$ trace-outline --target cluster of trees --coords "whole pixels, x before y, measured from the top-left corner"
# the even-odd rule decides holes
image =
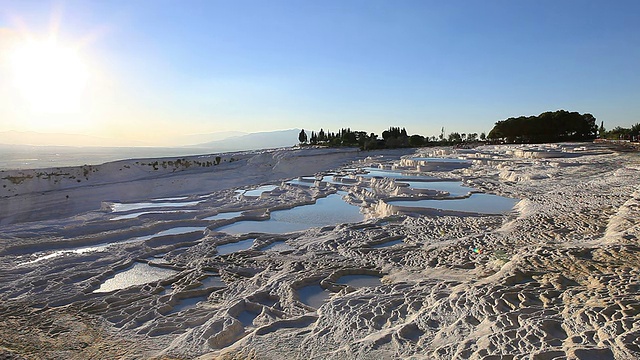
[[[607,131],[604,127],[604,123],[601,123],[598,134],[599,138],[613,140],[623,140],[638,141],[640,138],[640,123],[635,124],[629,128],[623,128],[618,126],[611,130]]]
[[[561,110],[550,112],[544,112],[537,116],[528,116],[512,117],[505,120],[498,121],[488,135],[473,133],[463,133],[453,132],[446,136],[443,128],[438,136],[425,137],[417,134],[409,135],[405,128],[392,127],[382,132],[381,138],[374,133],[368,133],[364,131],[352,131],[349,127],[336,132],[326,132],[322,129],[318,132],[312,131],[309,138],[304,129],[300,131],[298,139],[301,144],[335,146],[357,146],[364,150],[390,148],[452,145],[456,146],[480,142],[537,143],[571,141],[589,141],[598,137],[612,139],[621,139],[636,140],[640,138],[640,124],[636,124],[629,129],[617,127],[610,131],[605,130],[603,124],[598,127],[594,115],[587,113],[583,114]]]
[[[300,131],[299,138],[300,143],[308,143],[312,145],[325,144],[335,146],[355,146],[359,145],[360,140],[366,137],[366,133],[361,131],[352,131],[348,128],[346,129],[341,129],[338,133],[326,132],[322,129],[317,133],[313,131],[308,139],[304,129]]]
[[[489,139],[495,141],[502,141],[510,143],[536,143],[570,141],[582,141],[595,139],[598,133],[598,128],[595,117],[589,113],[581,114],[577,112],[570,112],[562,110],[551,112],[544,112],[537,116],[524,116],[498,121],[488,135]]]
[[[342,129],[336,133],[328,131],[326,132],[322,129],[318,132],[312,131],[309,138],[303,128],[299,134],[298,139],[301,144],[320,145],[324,145],[336,147],[343,146],[357,146],[363,149],[370,149],[381,148],[377,135],[373,133],[369,134],[364,131],[353,131],[350,128]]]
[[[336,133],[328,131],[326,132],[322,129],[318,132],[312,131],[309,137],[303,128],[300,132],[297,138],[301,144],[318,145],[323,145],[335,147],[344,146],[357,146],[364,150],[392,148],[414,147],[444,145],[455,145],[470,142],[484,141],[487,138],[483,132],[479,137],[477,133],[461,134],[456,132],[450,133],[448,137],[444,137],[444,128],[439,136],[426,137],[418,134],[408,135],[406,128],[395,127],[391,127],[381,133],[381,139],[376,133],[368,133],[364,131],[352,131],[350,128],[342,129]]]

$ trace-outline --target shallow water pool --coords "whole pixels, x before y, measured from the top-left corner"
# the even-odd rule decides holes
[[[209,276],[203,279],[199,280],[200,283],[202,283],[202,287],[206,288],[213,287],[226,287],[226,284],[222,281],[220,276],[214,276]]]
[[[313,204],[300,206],[285,210],[273,211],[269,220],[259,221],[241,221],[215,229],[218,231],[233,234],[240,234],[253,232],[270,233],[280,234],[305,230],[313,227],[317,227],[347,223],[355,223],[364,220],[364,215],[360,213],[359,207],[346,203],[342,198],[340,194],[333,194],[324,198],[320,198]]]
[[[242,240],[234,243],[230,243],[216,246],[217,251],[219,255],[224,255],[233,253],[251,248],[255,239],[245,239],[247,240]]]
[[[275,242],[270,244],[262,248],[261,251],[270,252],[279,252],[291,250],[296,249],[283,241],[277,241]]]
[[[414,200],[403,200],[389,201],[388,204],[394,206],[412,208],[424,208],[480,214],[494,215],[505,214],[513,210],[514,206],[519,200],[499,196],[490,194],[472,194],[470,197],[461,199],[450,199],[436,200],[432,199]]]
[[[154,234],[137,237],[130,240],[128,242],[139,241],[143,241],[151,239],[157,237],[171,235],[178,235],[201,231],[202,233],[207,227],[175,227],[177,228],[172,228],[165,230],[159,232]]]
[[[253,197],[257,197],[261,196],[263,192],[269,192],[274,190],[279,187],[276,185],[264,185],[252,190],[250,190],[244,191],[242,195],[247,196]]]
[[[136,285],[141,285],[157,281],[177,274],[178,272],[174,270],[149,266],[148,264],[142,263],[135,263],[134,265],[117,273],[113,276],[102,283],[98,289],[94,290],[94,293],[109,292],[125,288]]]
[[[241,312],[236,318],[238,320],[242,323],[244,327],[248,327],[253,326],[253,322],[255,319],[259,314],[258,313],[245,310],[245,311]]]
[[[465,159],[449,158],[444,158],[424,157],[414,157],[409,159],[420,162],[441,163],[448,163],[467,164],[471,164],[471,161]]]
[[[452,196],[464,196],[472,192],[477,190],[473,188],[464,186],[460,181],[431,181],[427,182],[421,181],[410,181],[400,180],[395,183],[408,184],[409,187],[415,189],[426,189],[431,190],[444,191],[448,192]]]
[[[403,240],[401,239],[397,239],[399,240],[394,240],[381,243],[370,246],[373,248],[381,248],[390,247],[399,244],[404,244]]]
[[[297,290],[298,296],[301,302],[314,308],[318,308],[331,296],[331,292],[322,288],[320,285],[309,285],[311,286],[306,286]]]
[[[163,211],[157,210],[155,211],[146,211],[127,214],[114,217],[110,219],[112,221],[126,219],[136,218],[142,215],[151,214],[163,214],[182,213],[186,213],[196,211],[194,210],[181,210]]]

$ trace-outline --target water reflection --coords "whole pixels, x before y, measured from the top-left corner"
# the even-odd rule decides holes
[[[374,287],[382,285],[381,279],[377,276],[371,275],[344,275],[338,279],[336,283],[346,285],[357,288],[358,287]]]
[[[146,211],[127,214],[114,217],[109,220],[113,220],[111,221],[126,219],[136,218],[142,215],[151,214],[162,214],[179,213],[183,213],[192,212],[196,210],[183,210],[163,211],[157,210],[155,211]]]
[[[457,199],[450,199],[436,200],[432,199],[414,200],[405,200],[389,201],[388,204],[394,206],[412,208],[424,208],[471,213],[493,215],[504,214],[512,211],[518,200],[489,194],[472,194],[469,198]]]
[[[305,230],[313,227],[317,227],[347,223],[355,223],[364,220],[364,215],[360,213],[359,207],[346,203],[342,198],[340,194],[333,194],[323,198],[318,199],[315,204],[300,206],[285,210],[273,211],[269,220],[261,221],[241,221],[215,229],[215,230],[231,234],[240,234],[253,232],[270,233],[286,233]]]
[[[296,249],[283,241],[277,241],[275,242],[270,244],[262,248],[261,251],[268,252],[281,252]]]
[[[252,190],[248,190],[243,193],[244,196],[256,197],[260,196],[265,192],[269,192],[274,190],[279,187],[276,185],[265,185]]]
[[[427,182],[417,181],[407,181],[403,180],[395,182],[398,184],[408,184],[409,187],[415,189],[424,189],[442,191],[448,192],[452,196],[464,196],[472,192],[477,190],[473,188],[464,186],[460,181],[431,181]]]
[[[419,162],[436,163],[445,163],[466,164],[471,164],[471,161],[465,159],[449,158],[444,158],[424,157],[414,157],[409,159]]]
[[[247,239],[238,242],[225,244],[217,246],[217,251],[219,255],[224,255],[233,253],[251,248],[255,239]]]
[[[310,306],[315,308],[319,308],[331,295],[329,291],[324,289],[318,285],[309,285],[311,286],[306,286],[297,290],[298,296],[300,301]]]
[[[242,323],[244,327],[248,327],[253,326],[253,322],[255,319],[259,314],[254,312],[248,311],[245,310],[235,317]]]
[[[389,241],[374,245],[370,246],[373,248],[381,248],[390,247],[398,244],[402,244],[404,243],[402,239],[397,239],[399,240],[395,240]]]
[[[109,292],[116,290],[123,289],[132,286],[145,284],[157,281],[177,274],[178,272],[174,270],[154,267],[148,265],[143,263],[137,263],[127,269],[120,271],[100,285],[100,287],[94,291],[94,293]]]

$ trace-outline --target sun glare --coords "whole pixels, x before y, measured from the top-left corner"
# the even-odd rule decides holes
[[[13,69],[16,86],[33,111],[39,113],[70,113],[79,112],[83,94],[88,77],[88,70],[75,49],[58,45],[55,41],[48,41],[40,42],[30,41],[17,49],[13,52]]]

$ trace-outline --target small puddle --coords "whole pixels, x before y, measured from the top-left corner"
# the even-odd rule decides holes
[[[261,251],[268,252],[281,252],[285,251],[294,250],[295,248],[289,245],[283,241],[278,241],[273,243],[272,243],[262,248]]]
[[[371,245],[372,248],[381,248],[390,247],[399,244],[404,244],[403,240],[399,239],[397,240],[395,240],[382,243],[374,245]]]
[[[310,187],[315,187],[318,180],[323,183],[341,185],[352,185],[354,184],[345,183],[340,181],[334,180],[334,174],[330,174],[328,175],[324,175],[320,180],[315,177],[303,177],[291,180],[286,183],[290,184],[303,186]]]
[[[242,323],[244,327],[248,327],[253,326],[253,322],[255,319],[259,314],[254,312],[246,311],[246,310],[242,312],[235,318],[238,320]]]
[[[448,192],[452,196],[464,196],[474,191],[478,190],[470,187],[463,186],[463,183],[458,181],[431,181],[427,182],[419,181],[409,181],[399,180],[396,184],[408,184],[409,187],[415,189],[424,189],[440,191],[444,191]]]
[[[340,194],[333,194],[324,198],[320,198],[314,204],[298,206],[291,209],[275,211],[271,212],[271,219],[263,221],[241,221],[215,229],[215,230],[231,234],[240,234],[253,232],[270,233],[280,234],[305,230],[313,227],[317,227],[347,223],[356,223],[364,220],[364,215],[360,213],[359,207],[346,203],[342,198]]]
[[[170,235],[178,235],[201,231],[202,233],[207,227],[177,227],[175,228],[167,229],[154,234],[139,237],[129,240],[132,241],[143,241],[158,237]]]
[[[150,266],[144,263],[137,263],[132,266],[115,274],[115,275],[103,282],[98,289],[94,290],[94,293],[110,292],[116,290],[123,289],[132,286],[146,284],[170,277],[178,273],[178,271]]]
[[[362,287],[374,287],[382,285],[381,279],[377,276],[371,275],[346,275],[339,278],[336,283],[350,286],[355,288]]]
[[[244,196],[254,197],[258,197],[260,196],[265,192],[269,192],[274,190],[279,187],[277,186],[279,185],[264,185],[252,190],[248,190],[243,193]]]
[[[338,180],[335,180],[335,178],[336,174],[327,174],[329,175],[324,175],[321,181],[324,182],[339,185],[351,185],[353,184],[344,183]],[[337,178],[340,179],[340,177]]]
[[[224,255],[233,253],[251,248],[255,239],[248,239],[240,241],[234,243],[230,243],[217,246],[217,251],[219,255]]]
[[[215,287],[226,287],[226,284],[221,280],[220,276],[209,276],[205,278],[198,281],[202,283],[202,287],[206,288]]]
[[[424,157],[414,157],[409,159],[417,162],[438,163],[442,163],[463,164],[471,164],[471,161],[465,159],[449,158],[444,158]]]
[[[300,301],[310,306],[315,308],[319,308],[326,300],[330,298],[331,294],[328,290],[323,289],[320,285],[311,285],[310,286],[306,286],[297,290],[298,296]]]
[[[287,184],[303,186],[308,187],[315,187],[316,185],[316,180],[315,178],[311,178],[303,177],[304,178],[294,179],[286,182]]]
[[[166,211],[162,211],[156,210],[158,211],[146,211],[127,214],[114,217],[110,219],[112,221],[126,219],[136,218],[142,215],[151,214],[161,214],[186,213],[196,211],[194,210],[180,210]]]
[[[513,208],[519,200],[499,196],[490,194],[472,194],[469,198],[436,200],[432,199],[416,200],[405,200],[389,201],[388,204],[393,206],[411,208],[424,208],[480,214],[493,215],[505,214],[513,210]]]

